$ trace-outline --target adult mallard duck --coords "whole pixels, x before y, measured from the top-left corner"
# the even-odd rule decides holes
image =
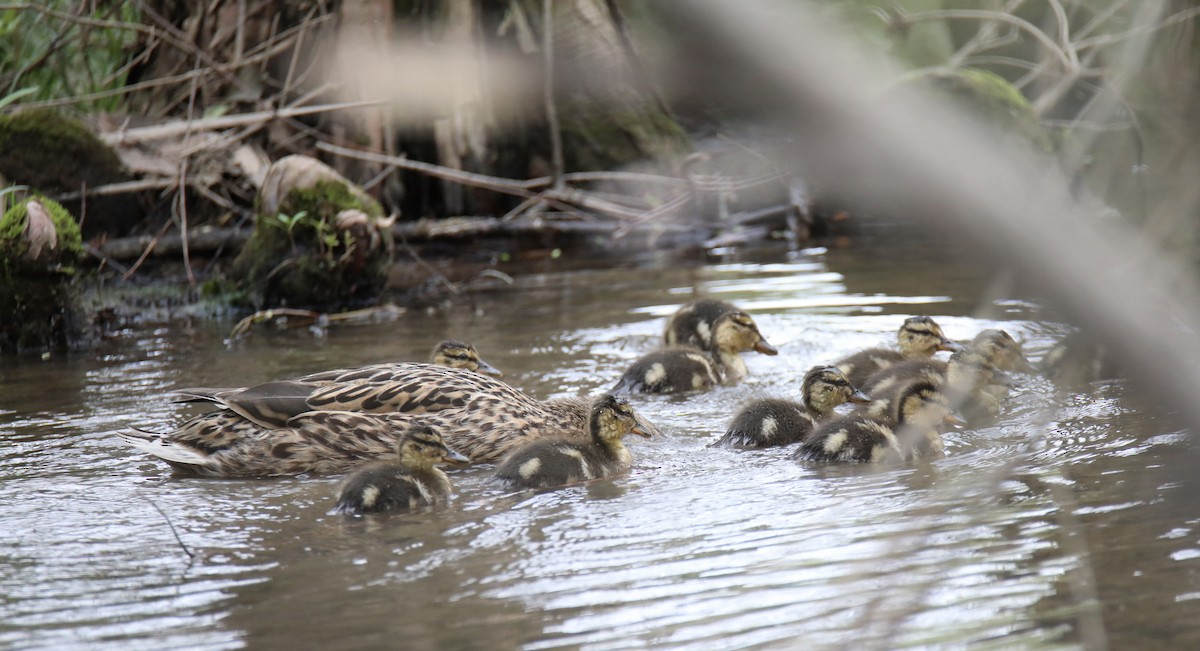
[[[545,488],[612,476],[626,471],[632,466],[632,456],[622,440],[628,433],[650,438],[651,432],[644,428],[628,403],[607,393],[592,404],[589,420],[590,441],[566,438],[550,438],[527,443],[509,453],[497,466],[495,477],[513,487],[530,488]]]
[[[856,386],[862,386],[872,374],[892,365],[908,359],[928,359],[939,351],[955,351],[964,348],[959,344],[947,338],[938,324],[929,316],[915,316],[907,318],[897,332],[898,350],[883,348],[873,348],[864,350],[844,358],[833,364],[845,373],[849,381]]]
[[[167,462],[179,472],[206,476],[249,477],[345,472],[365,461],[393,455],[397,434],[418,421],[437,429],[450,447],[470,457],[473,463],[493,462],[521,443],[552,436],[586,436],[590,401],[574,398],[537,401],[500,380],[469,371],[421,363],[396,363],[383,380],[321,385],[295,381],[273,382],[210,398],[225,408],[193,418],[169,433],[138,432],[121,435],[128,443]],[[639,427],[654,433],[655,427],[638,416]]]
[[[420,506],[442,504],[448,501],[451,491],[451,485],[447,475],[435,466],[439,464],[465,465],[470,462],[468,458],[446,447],[440,435],[427,425],[417,423],[405,430],[398,438],[395,447],[397,459],[390,461],[378,461],[369,463],[356,470],[343,482],[338,500],[332,512],[346,514],[357,514],[416,508]]]
[[[687,345],[709,351],[713,326],[718,318],[727,313],[741,311],[734,305],[724,301],[709,299],[701,299],[684,304],[668,319],[664,333],[664,341],[667,346]]]
[[[503,373],[482,359],[473,345],[456,340],[443,340],[436,345],[430,355],[430,363],[443,366],[468,370],[496,377],[503,377]],[[302,376],[296,381],[321,384],[325,384],[353,382],[362,379],[373,379],[381,375],[387,375],[398,363],[388,362],[357,367],[328,370]]]
[[[709,389],[718,383],[735,384],[747,375],[747,367],[740,353],[752,350],[773,356],[779,352],[764,339],[753,320],[743,312],[734,311],[723,314],[717,318],[709,335],[707,352],[693,346],[673,346],[649,353],[633,363],[613,389],[613,393],[671,393]]]
[[[830,417],[835,407],[846,402],[865,404],[870,402],[868,396],[849,383],[842,371],[832,366],[818,365],[809,370],[803,378],[801,389],[802,402],[771,398],[755,400],[746,405],[735,415],[726,432],[712,447],[761,448],[786,445],[803,440],[813,432],[818,423]]]
[[[1012,384],[1009,376],[994,366],[983,353],[971,346],[952,354],[948,361],[933,359],[903,361],[886,368],[872,375],[863,385],[863,389],[874,400],[882,400],[891,405],[897,399],[899,391],[914,381],[923,380],[934,383],[946,396],[951,406],[966,416],[969,423],[980,424],[992,420],[999,415],[1003,393]]]
[[[907,386],[900,392],[893,414],[887,417],[872,415],[869,410],[860,410],[821,425],[793,454],[793,458],[814,461],[843,461],[883,463],[903,462],[921,458],[932,458],[943,456],[943,445],[938,427],[944,422],[961,423],[951,412],[947,399],[933,382],[919,380]]]

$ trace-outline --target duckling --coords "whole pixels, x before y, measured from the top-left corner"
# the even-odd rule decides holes
[[[740,311],[735,305],[724,301],[709,299],[702,299],[683,304],[668,320],[664,333],[664,338],[666,346],[687,345],[709,351],[712,329],[716,319],[726,313]]]
[[[443,504],[448,501],[451,491],[451,484],[445,473],[435,466],[439,464],[465,465],[470,462],[468,458],[446,447],[440,435],[426,424],[414,423],[398,437],[395,447],[397,460],[371,462],[359,468],[344,481],[333,513],[350,514],[371,513],[392,510],[414,509],[419,506]]]
[[[864,350],[844,358],[834,364],[845,373],[848,380],[855,386],[862,386],[872,374],[884,368],[908,359],[926,359],[931,357],[938,351],[954,351],[962,349],[961,345],[945,337],[939,325],[929,316],[914,316],[906,319],[898,331],[897,336],[899,350],[883,348],[873,348]]]
[[[818,365],[809,370],[803,378],[801,389],[803,403],[782,399],[769,398],[756,400],[744,406],[733,418],[726,433],[710,447],[762,448],[785,445],[804,440],[815,428],[819,422],[831,416],[835,407],[846,402],[861,404],[871,403],[868,396],[851,385],[837,367]]]
[[[997,395],[997,387],[1002,387],[1006,391],[1011,382],[1007,375],[992,365],[983,353],[973,348],[967,348],[953,353],[948,361],[933,359],[903,361],[875,373],[863,384],[863,390],[869,394],[873,400],[882,400],[890,405],[896,398],[899,390],[917,380],[925,380],[933,383],[943,391],[953,407],[967,415],[967,420],[974,424],[981,424],[997,417],[1000,411],[1002,395]]]
[[[1009,333],[1001,329],[985,329],[976,335],[968,346],[982,353],[990,364],[1000,370],[1024,373],[1033,373],[1037,371],[1024,354],[1020,344]]]
[[[1121,371],[1107,348],[1082,332],[1077,331],[1067,335],[1052,347],[1039,362],[1038,369],[1044,376],[1060,386],[1069,387],[1104,379],[1113,379],[1121,376]]]
[[[918,380],[901,389],[893,415],[885,417],[872,415],[867,411],[857,411],[819,426],[793,455],[794,459],[817,461],[845,461],[883,463],[903,462],[923,458],[935,458],[943,455],[943,443],[937,426],[944,422],[961,423],[950,410],[946,397],[935,384],[926,380]]]
[[[733,310],[717,318],[710,333],[708,354],[698,348],[687,346],[668,347],[648,354],[634,362],[613,389],[614,393],[672,393],[710,389],[718,383],[734,385],[747,375],[747,366],[739,353],[752,350],[771,355],[779,353],[762,336],[753,320],[743,312]]]
[[[394,455],[396,435],[418,420],[438,430],[450,447],[470,457],[475,463],[496,461],[521,444],[546,437],[586,436],[590,402],[575,398],[538,401],[502,381],[470,371],[420,363],[396,363],[385,381],[319,385],[290,381],[266,383],[220,399],[221,409],[193,418],[169,433],[141,431],[119,434],[129,444],[164,461],[179,473],[218,477],[265,477],[306,473],[323,474],[349,471],[364,460]],[[635,414],[639,429],[654,433],[654,426]]]
[[[591,408],[589,422],[590,442],[563,438],[545,439],[529,443],[514,450],[498,464],[495,477],[513,487],[528,488],[545,488],[610,476],[627,471],[632,466],[632,455],[621,440],[629,433],[649,438],[652,434],[642,427],[628,403],[607,393],[595,401]]]

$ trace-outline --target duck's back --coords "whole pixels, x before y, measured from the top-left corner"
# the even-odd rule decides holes
[[[343,484],[337,504],[334,508],[335,512],[351,514],[413,509],[426,505],[444,503],[449,497],[450,487],[445,475],[437,471],[420,472],[411,470],[395,462],[375,462],[367,465],[352,474]]]
[[[707,351],[710,345],[713,323],[725,313],[737,311],[737,307],[727,302],[709,299],[702,299],[685,304],[669,318],[664,334],[664,339],[667,346],[690,345]]]
[[[796,459],[815,461],[866,462],[891,462],[903,460],[903,454],[892,428],[883,422],[861,413],[852,413],[819,426],[792,456]]]
[[[853,354],[838,361],[834,365],[845,374],[846,378],[852,385],[861,388],[871,375],[900,362],[904,361],[904,357],[899,351],[885,348],[870,348]]]
[[[623,454],[614,455],[599,445],[563,439],[550,439],[530,443],[512,451],[497,467],[496,477],[514,487],[529,488],[545,488],[605,477],[622,472],[630,467],[632,460],[627,450],[622,448]]]
[[[612,391],[617,394],[628,393],[674,393],[709,389],[721,380],[708,355],[695,347],[676,346],[658,350],[641,357],[629,367]]]
[[[941,360],[932,359],[906,360],[896,362],[870,375],[859,388],[873,398],[884,397],[900,390],[906,385],[916,380],[926,380],[939,384],[944,381],[947,368],[947,363]]]
[[[788,400],[771,398],[756,400],[746,405],[735,415],[726,432],[713,446],[718,447],[751,448],[761,448],[786,445],[804,440],[812,433],[816,425],[816,419],[803,404]]]

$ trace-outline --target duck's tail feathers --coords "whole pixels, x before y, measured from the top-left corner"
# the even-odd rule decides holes
[[[208,455],[191,447],[167,440],[164,434],[133,428],[136,433],[118,433],[119,437],[126,443],[139,450],[168,462],[194,466],[208,466],[211,460]]]

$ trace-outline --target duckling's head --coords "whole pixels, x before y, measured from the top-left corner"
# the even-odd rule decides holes
[[[946,375],[948,384],[953,390],[962,391],[971,391],[981,386],[994,383],[999,384],[1008,384],[1008,376],[994,366],[989,360],[985,354],[972,347],[963,349],[952,354],[947,363]]]
[[[589,428],[593,437],[607,443],[618,441],[627,434],[635,434],[647,438],[659,433],[656,427],[651,424],[635,412],[628,402],[611,394],[604,394],[593,403],[590,415]]]
[[[502,372],[489,364],[481,358],[473,345],[455,340],[445,340],[436,345],[431,355],[431,363],[454,368],[459,368],[497,377],[503,377]]]
[[[438,464],[465,465],[470,463],[469,458],[447,447],[442,438],[433,428],[424,424],[415,424],[403,432],[398,439],[396,445],[397,453],[402,464],[415,469],[428,469]]]
[[[851,384],[842,371],[834,366],[824,366],[818,365],[809,370],[804,377],[801,390],[804,401],[808,408],[822,415],[830,414],[835,407],[846,402],[861,404],[870,404],[870,398]]]
[[[935,429],[942,424],[960,425],[964,422],[952,410],[947,397],[933,381],[919,380],[908,385],[899,393],[896,403],[896,422],[908,426],[924,429]]]
[[[725,354],[732,354],[751,350],[768,355],[777,355],[779,351],[765,340],[753,319],[747,314],[739,310],[725,313],[716,319],[713,325],[711,334],[712,342],[710,349]]]
[[[1036,372],[1034,368],[1024,355],[1020,344],[1006,331],[999,329],[986,329],[977,334],[971,343],[971,347],[984,355],[991,364],[1000,369],[1028,373]]]
[[[910,358],[928,358],[938,351],[956,351],[964,348],[959,344],[947,338],[938,324],[931,318],[927,316],[914,316],[905,320],[898,332],[898,343],[901,353]]]

